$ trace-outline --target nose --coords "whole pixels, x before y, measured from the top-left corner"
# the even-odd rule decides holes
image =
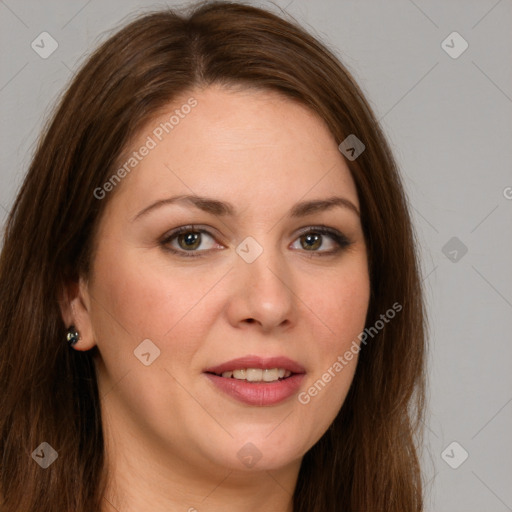
[[[294,286],[292,274],[283,256],[279,254],[277,249],[264,249],[262,253],[253,261],[249,264],[243,257],[237,256],[231,275],[229,301],[227,309],[229,320],[233,326],[247,328],[247,324],[253,324],[263,332],[267,333],[277,329],[286,329],[295,323],[298,298],[293,290]]]

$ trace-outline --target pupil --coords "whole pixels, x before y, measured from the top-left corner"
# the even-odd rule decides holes
[[[182,238],[185,242],[187,248],[196,248],[198,244],[197,244],[199,237],[199,233],[189,233],[181,236],[184,238]]]
[[[319,246],[318,242],[320,238],[321,237],[317,234],[308,234],[306,235],[305,236],[308,244],[310,243],[308,242],[313,242],[313,245],[308,245],[309,248],[318,248]]]

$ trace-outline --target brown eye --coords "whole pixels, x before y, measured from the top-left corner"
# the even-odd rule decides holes
[[[321,256],[334,254],[349,246],[352,242],[343,234],[335,229],[324,226],[309,227],[300,234],[298,240],[300,240],[300,248],[307,252]]]
[[[201,232],[189,232],[185,234],[179,234],[176,238],[178,244],[182,249],[186,250],[197,249],[201,242]]]
[[[173,231],[164,237],[160,244],[164,249],[182,256],[201,256],[201,253],[207,252],[215,246],[215,238],[207,231],[203,229],[198,229],[193,226],[183,226]]]
[[[322,235],[312,233],[308,233],[310,234],[302,235],[301,239],[305,243],[301,243],[302,247],[307,250],[311,250],[311,249],[315,250],[321,247],[323,242],[322,237]]]

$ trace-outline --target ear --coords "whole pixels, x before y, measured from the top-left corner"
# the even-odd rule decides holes
[[[61,313],[64,323],[67,328],[73,325],[79,333],[80,337],[79,341],[73,346],[73,350],[84,351],[91,350],[96,344],[90,314],[90,297],[87,284],[81,276],[78,281],[71,281],[66,284],[62,290],[59,302]]]

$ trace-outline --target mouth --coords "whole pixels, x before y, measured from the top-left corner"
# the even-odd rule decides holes
[[[296,362],[286,357],[277,357],[265,358],[257,356],[247,356],[226,362],[214,367],[208,368],[203,371],[217,389],[246,404],[260,406],[274,405],[288,398],[297,392],[306,373],[304,368]]]
[[[306,373],[304,367],[295,361],[285,356],[265,357],[249,355],[225,362],[216,366],[205,369],[204,373],[212,374],[220,377],[240,380],[244,380],[250,382],[273,382],[285,379],[295,374],[302,374]]]
[[[263,369],[261,368],[243,368],[230,371],[225,371],[221,373],[209,372],[205,372],[224,378],[242,380],[248,382],[258,383],[265,382],[274,382],[283,380],[289,378],[293,373],[289,370],[282,368]]]

